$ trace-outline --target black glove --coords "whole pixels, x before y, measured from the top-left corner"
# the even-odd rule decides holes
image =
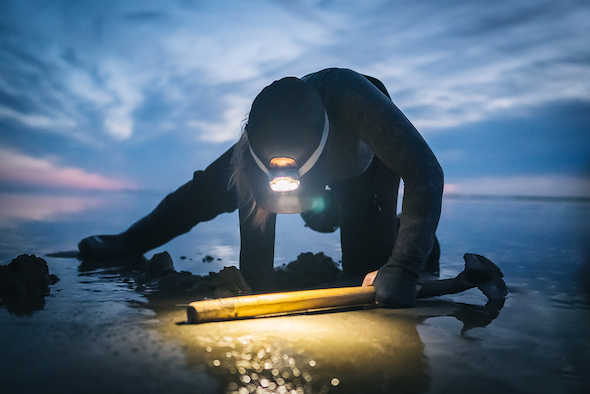
[[[390,259],[389,262],[379,269],[373,283],[376,293],[376,304],[381,307],[392,308],[405,308],[415,306],[417,294],[416,284],[418,276],[416,272],[406,265]]]
[[[130,257],[134,255],[125,246],[122,235],[98,235],[85,238],[79,242],[78,246],[81,257],[97,259],[110,259]]]

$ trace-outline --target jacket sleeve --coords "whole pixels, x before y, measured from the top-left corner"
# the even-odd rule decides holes
[[[340,107],[339,112],[344,118],[344,127],[352,127],[351,132],[367,144],[378,158],[389,168],[403,179],[404,189],[400,228],[396,242],[387,266],[393,266],[405,276],[406,281],[415,283],[419,272],[424,266],[434,243],[435,231],[440,217],[443,186],[443,172],[434,154],[417,130],[391,100],[362,75],[349,70],[339,70],[334,79],[334,92]],[[376,288],[381,283],[377,279]],[[379,288],[376,293],[379,299]]]

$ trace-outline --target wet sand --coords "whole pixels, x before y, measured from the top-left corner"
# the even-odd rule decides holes
[[[450,277],[462,270],[461,254],[467,251],[486,255],[502,268],[510,293],[499,313],[485,307],[486,299],[478,290],[418,302],[417,308],[402,310],[361,310],[191,325],[185,324],[187,297],[153,292],[138,292],[132,276],[109,269],[80,271],[77,259],[46,257],[50,272],[62,279],[52,287],[43,309],[22,317],[0,307],[0,385],[6,393],[60,392],[181,393],[279,392],[446,393],[584,393],[589,389],[590,339],[587,334],[590,313],[582,234],[588,234],[588,203],[448,200],[438,234],[443,250],[441,277]],[[64,218],[17,222],[12,228],[1,228],[4,265],[21,252],[43,255],[75,245],[78,236],[93,233],[88,223],[99,226],[105,210],[90,208]],[[193,267],[193,272],[201,274],[235,262],[222,253],[211,252],[212,241],[197,231],[186,236],[191,239],[167,245],[177,270]],[[206,253],[216,257],[212,264],[200,261]],[[196,237],[204,240],[205,247],[194,246]],[[220,241],[216,251],[228,251]],[[212,235],[218,230],[204,229]],[[299,230],[291,239],[301,237]],[[288,244],[277,249],[288,250]]]

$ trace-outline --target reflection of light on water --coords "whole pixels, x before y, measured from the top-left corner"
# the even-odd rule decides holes
[[[223,369],[228,372],[230,376],[226,391],[230,393],[277,393],[318,392],[327,391],[327,387],[314,388],[314,380],[313,369],[316,365],[316,361],[307,357],[304,348],[294,349],[282,349],[270,345],[260,348],[253,338],[241,337],[234,340],[242,345],[239,349],[229,350],[220,354],[222,357],[212,359],[212,365]],[[207,353],[213,353],[212,347],[206,347]],[[336,383],[338,379],[332,379],[332,383]],[[218,352],[215,352],[215,356],[219,356]]]
[[[226,393],[324,393],[336,390],[344,392],[386,391],[397,387],[406,392],[418,392],[428,385],[429,380],[423,355],[423,345],[417,333],[414,318],[389,311],[374,310],[327,314],[281,317],[189,325],[171,333],[176,340],[183,344],[191,363],[217,377]]]

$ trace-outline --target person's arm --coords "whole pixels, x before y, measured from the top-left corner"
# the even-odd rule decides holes
[[[228,189],[228,184],[232,171],[230,163],[233,152],[233,146],[211,164],[203,171],[196,171],[192,179],[164,198],[152,212],[136,222],[121,234],[111,235],[98,235],[85,238],[78,245],[81,256],[85,258],[104,259],[116,258],[142,255],[146,252],[166,243],[172,239],[191,230],[198,223],[211,220],[222,213],[234,211],[238,206],[235,189]]]
[[[260,226],[254,223],[255,213],[246,207],[239,208],[241,246],[240,253],[240,270],[246,281],[254,291],[258,291],[265,290],[270,287],[274,268],[274,255],[276,214],[270,212],[264,225]]]
[[[443,172],[433,153],[416,129],[391,100],[377,89],[374,85],[361,75],[349,70],[341,70],[336,77],[334,92],[341,107],[339,111],[344,116],[344,122],[358,138],[365,142],[382,162],[404,180],[404,193],[399,233],[389,261],[379,271],[373,283],[377,292],[377,302],[385,306],[410,306],[414,304],[416,296],[415,287],[419,272],[423,267],[433,246],[435,233],[440,216],[443,185]]]

